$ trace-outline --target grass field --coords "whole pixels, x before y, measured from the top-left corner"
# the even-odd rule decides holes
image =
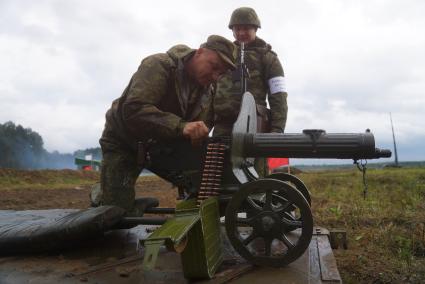
[[[398,169],[370,169],[367,173],[368,194],[365,200],[363,196],[363,182],[361,173],[357,169],[347,170],[336,170],[317,172],[305,172],[298,175],[312,192],[312,209],[316,225],[330,229],[337,228],[347,230],[348,249],[334,250],[340,272],[345,283],[425,283],[425,168],[400,168]],[[0,209],[51,208],[84,208],[88,206],[88,194],[90,185],[99,180],[99,173],[64,170],[60,171],[21,171],[0,169]],[[137,189],[138,195],[158,195],[161,199],[161,204],[168,206],[174,202],[176,195],[175,190],[168,184],[155,177],[144,177],[139,179]]]
[[[347,230],[348,242],[348,250],[339,249],[334,251],[336,256],[339,268],[345,283],[356,283],[360,282],[369,283],[425,283],[425,168],[400,168],[398,169],[372,169],[367,172],[368,193],[366,198],[363,197],[363,182],[361,172],[355,169],[349,170],[303,173],[298,175],[310,189],[312,196],[312,208],[316,224],[328,228],[341,228]]]
[[[8,169],[4,169],[0,168],[0,190],[4,190],[35,189],[56,189],[67,188],[75,186],[91,185],[99,180],[99,172],[87,171],[63,170],[37,170],[31,171]]]

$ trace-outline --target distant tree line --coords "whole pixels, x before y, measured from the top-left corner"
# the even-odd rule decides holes
[[[63,154],[56,151],[52,152],[49,152],[44,149],[44,143],[41,136],[30,128],[25,128],[20,125],[16,125],[10,121],[0,125],[0,167],[5,168],[28,169],[41,169],[45,168],[54,169],[59,169],[68,168],[72,169],[76,168],[74,162],[75,157],[83,158],[87,155],[92,155],[93,159],[101,160],[101,151],[99,147],[76,151],[72,154]]]

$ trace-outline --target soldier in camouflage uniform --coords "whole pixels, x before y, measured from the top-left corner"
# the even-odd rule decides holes
[[[212,35],[197,51],[184,45],[176,45],[164,53],[154,54],[144,59],[120,98],[116,99],[106,114],[106,124],[100,141],[103,157],[102,163],[100,193],[97,197],[92,191],[91,197],[93,205],[114,205],[124,208],[128,215],[141,215],[146,206],[157,206],[157,200],[146,198],[135,201],[135,183],[144,166],[166,179],[175,181],[173,170],[179,167],[196,172],[200,165],[201,142],[206,138],[213,123],[212,102],[212,84],[227,70],[235,68],[236,48],[234,44],[221,36]],[[147,163],[145,157],[149,157]]]
[[[236,40],[235,43],[239,48],[241,42],[245,43],[245,62],[248,68],[250,76],[247,81],[247,90],[254,96],[257,106],[257,116],[258,132],[272,132],[283,133],[285,127],[287,115],[287,95],[285,87],[285,80],[282,66],[275,52],[272,51],[272,47],[263,40],[256,36],[257,29],[261,27],[260,21],[255,11],[251,8],[246,7],[242,7],[237,9],[232,13],[229,25]],[[219,80],[217,84],[217,90],[214,101],[215,121],[214,131],[213,136],[226,136],[230,134],[234,123],[239,112],[241,100],[240,85],[232,83],[232,74],[229,72]],[[260,176],[266,175],[268,171],[265,159],[256,159],[256,163],[255,167]],[[267,98],[271,109],[267,109]]]

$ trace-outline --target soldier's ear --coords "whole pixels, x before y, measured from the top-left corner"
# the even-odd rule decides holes
[[[193,56],[193,57],[196,61],[202,53],[203,51],[200,50],[203,48],[198,48],[195,52]]]
[[[200,55],[204,53],[206,49],[202,47],[201,47],[197,49],[195,54],[198,55]]]

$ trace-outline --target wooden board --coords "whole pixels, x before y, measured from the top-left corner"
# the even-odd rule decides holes
[[[48,255],[0,257],[0,283],[4,284],[11,283],[114,283],[130,284],[135,283],[187,283],[183,276],[180,257],[177,253],[169,252],[164,249],[160,252],[155,270],[148,272],[142,271],[143,249],[137,250],[139,238],[145,238],[152,230],[153,226],[138,226],[129,230],[117,230],[106,233],[104,238],[92,241],[70,251]],[[340,283],[341,281],[328,239],[328,231],[322,228],[315,228],[313,237],[309,247],[302,257],[285,268],[267,268],[253,267],[237,255],[228,243],[224,242],[225,257],[223,263],[213,279],[206,281],[200,281],[200,283],[262,283]]]

